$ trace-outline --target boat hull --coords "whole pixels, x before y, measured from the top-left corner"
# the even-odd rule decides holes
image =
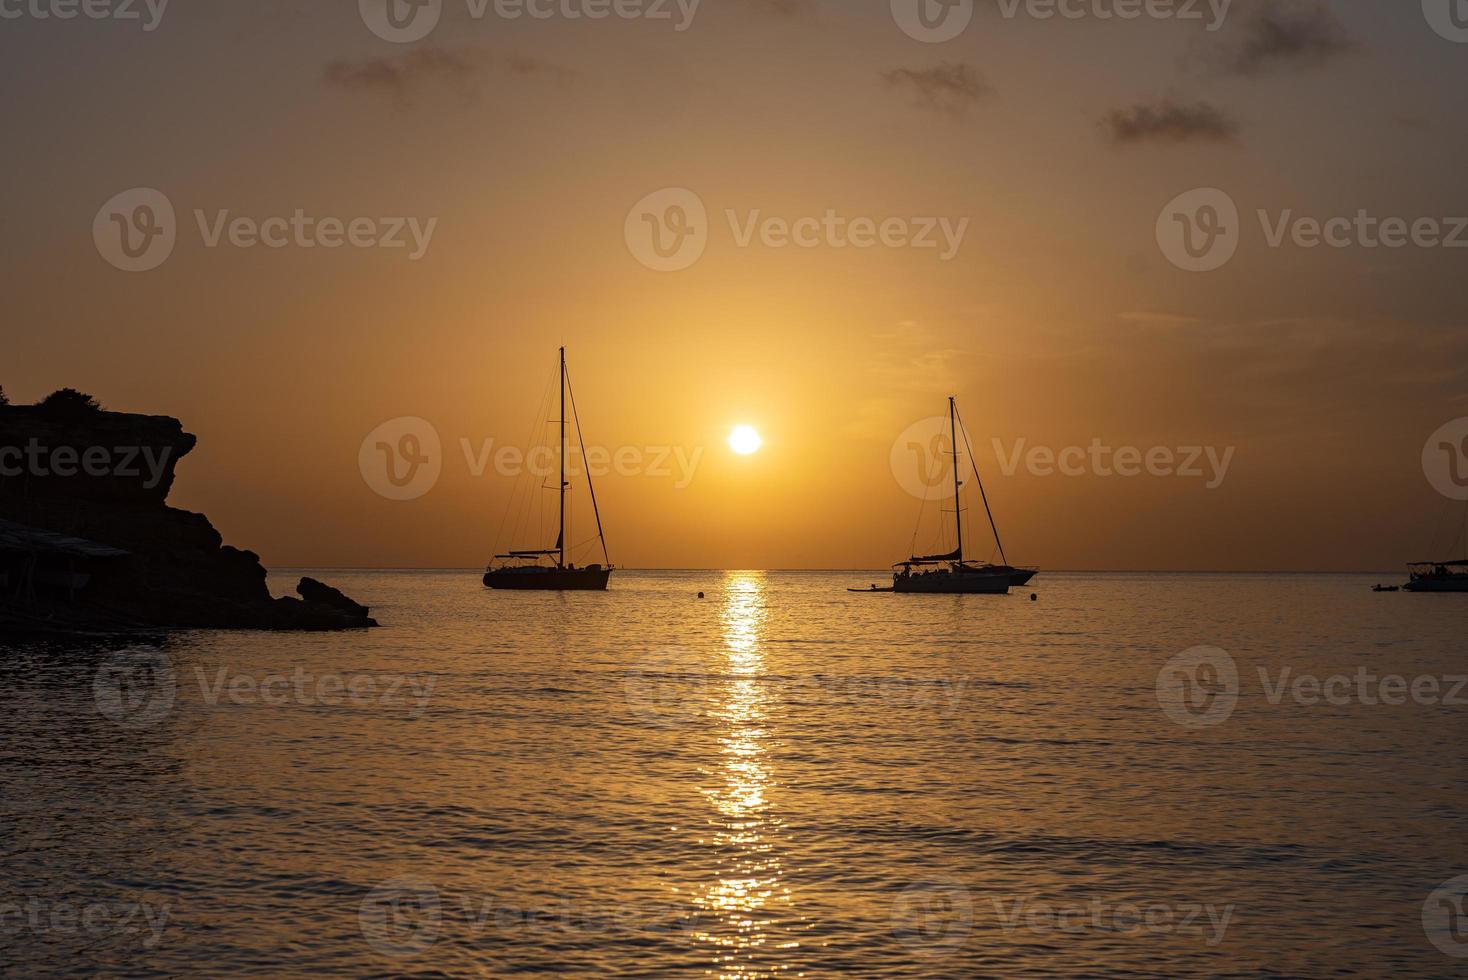
[[[574,569],[538,568],[516,569],[490,569],[483,575],[483,584],[488,588],[496,590],[527,591],[606,591],[612,569],[594,566]]]
[[[1403,587],[1406,591],[1418,593],[1468,593],[1468,576],[1455,576],[1444,577],[1428,577],[1416,578],[1409,582]]]
[[[899,575],[894,578],[893,592],[904,594],[1007,594],[1010,587],[1010,576],[1006,573],[969,573],[933,572],[933,573],[905,576]]]
[[[991,566],[984,566],[984,570],[1008,575],[1011,587],[1022,587],[1028,584],[1039,572],[1039,568],[1027,568],[1002,565],[993,565]]]

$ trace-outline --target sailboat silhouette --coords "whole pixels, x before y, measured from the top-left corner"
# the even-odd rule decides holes
[[[1019,568],[1009,565],[999,533],[965,432],[964,441],[989,521],[1003,564],[980,563],[964,560],[962,482],[959,472],[959,419],[955,397],[949,397],[951,455],[953,459],[953,493],[956,549],[944,554],[911,557],[894,565],[893,585],[890,590],[873,589],[901,593],[954,594],[1006,594],[1011,586],[1024,586],[1039,572],[1034,568]]]
[[[610,563],[590,471],[587,475],[590,496],[605,564],[591,564],[579,568],[567,562],[566,535],[566,497],[569,484],[566,471],[567,449],[567,394],[570,388],[564,346],[559,351],[559,395],[560,399],[559,430],[558,535],[554,547],[528,550],[513,550],[497,556],[484,573],[483,582],[486,587],[497,590],[600,591],[607,589],[610,575],[615,568]],[[583,460],[586,455],[573,393],[570,406],[576,422],[576,432]],[[552,558],[555,562],[549,565],[541,563]]]

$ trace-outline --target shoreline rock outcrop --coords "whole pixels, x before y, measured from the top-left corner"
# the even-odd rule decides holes
[[[324,584],[303,578],[297,590],[300,598],[272,598],[266,583],[266,572],[256,554],[227,545],[204,515],[170,507],[166,504],[178,463],[197,443],[176,418],[103,411],[87,398],[76,396],[25,407],[0,404],[0,629],[34,629],[51,632],[164,628],[208,628],[282,630],[332,630],[376,626],[366,608]]]

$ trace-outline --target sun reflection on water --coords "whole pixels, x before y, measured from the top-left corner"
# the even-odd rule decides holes
[[[793,917],[779,840],[783,823],[771,810],[769,795],[776,784],[768,753],[769,728],[768,699],[761,674],[764,669],[762,643],[767,613],[763,572],[729,572],[726,580],[724,609],[722,613],[726,683],[721,686],[710,711],[719,724],[720,767],[710,772],[714,782],[701,790],[715,812],[709,820],[719,865],[718,879],[702,887],[695,898],[699,911],[696,939],[715,947],[715,975],[730,980],[774,976],[790,968],[775,961],[789,961],[789,950],[799,944],[780,939]]]

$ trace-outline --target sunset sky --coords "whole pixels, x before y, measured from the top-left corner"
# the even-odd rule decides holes
[[[0,381],[15,402],[74,385],[116,410],[177,416],[201,441],[181,468],[171,503],[208,514],[230,543],[258,551],[268,565],[481,566],[496,548],[540,543],[496,539],[514,479],[473,473],[463,445],[524,446],[564,343],[588,443],[698,458],[687,487],[674,475],[609,475],[597,487],[614,562],[637,567],[881,567],[905,555],[919,507],[892,470],[893,442],[957,395],[1012,561],[1060,569],[1390,569],[1432,555],[1456,509],[1423,475],[1423,445],[1438,427],[1468,414],[1468,230],[1459,248],[1270,245],[1259,216],[1439,219],[1468,216],[1468,47],[1436,32],[1417,1],[1235,2],[1216,32],[1204,20],[1100,18],[1112,3],[1079,3],[1086,17],[1039,19],[1007,2],[979,3],[967,31],[941,44],[909,38],[885,0],[703,0],[684,31],[673,20],[472,17],[463,0],[446,0],[438,28],[415,44],[376,37],[354,0],[170,4],[153,31],[135,20],[0,20],[7,323]],[[413,218],[433,231],[418,259],[410,248],[211,246],[197,219],[290,217],[299,209],[312,219]],[[1225,478],[1007,473],[1000,457],[1020,446],[1062,449],[1104,446],[1233,449]],[[941,247],[776,247],[777,234],[738,240],[751,218],[822,219],[830,210],[843,220],[933,219],[965,233],[952,257]],[[131,188],[157,188],[177,210],[177,247],[151,272],[122,272],[99,254],[92,227],[103,204]],[[1198,187],[1223,190],[1240,211],[1238,254],[1214,272],[1179,269],[1158,244],[1159,217],[1169,202]],[[442,441],[441,477],[424,496],[401,502],[375,494],[358,463],[364,437],[399,417],[427,419]],[[707,250],[685,270],[648,269],[627,237],[633,205],[666,188],[687,189],[706,207]],[[741,457],[724,440],[738,423],[758,429],[764,448]]]

